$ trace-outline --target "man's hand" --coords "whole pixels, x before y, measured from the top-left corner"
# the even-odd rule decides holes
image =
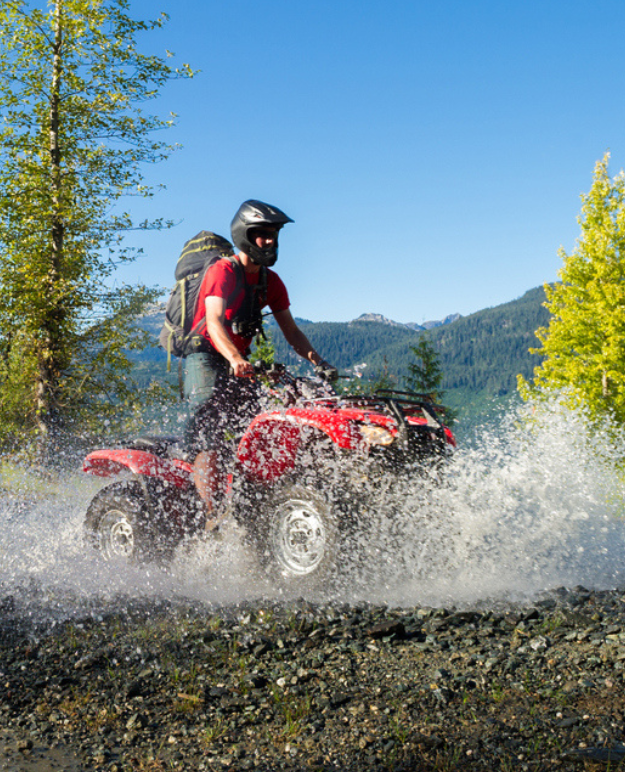
[[[331,365],[324,360],[323,360],[314,367],[315,374],[323,380],[331,383],[338,380],[339,374],[337,368]]]
[[[253,365],[242,357],[233,357],[230,361],[233,375],[237,377],[255,377],[255,370]]]

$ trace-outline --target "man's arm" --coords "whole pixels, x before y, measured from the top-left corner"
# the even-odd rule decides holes
[[[324,361],[322,357],[316,352],[307,338],[297,325],[288,308],[282,311],[274,313],[274,317],[281,329],[287,341],[297,354],[306,359],[316,366]]]
[[[235,376],[242,377],[253,375],[254,369],[252,364],[245,360],[232,341],[224,325],[226,306],[226,299],[215,296],[208,296],[205,301],[206,325],[208,334],[214,346],[220,354],[225,357],[230,364]]]

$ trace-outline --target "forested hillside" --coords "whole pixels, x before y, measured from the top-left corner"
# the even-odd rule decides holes
[[[517,300],[464,317],[446,327],[436,328],[429,333],[432,341],[440,355],[442,367],[445,376],[444,387],[447,391],[450,405],[459,407],[464,404],[479,405],[490,399],[516,394],[517,374],[529,378],[540,360],[538,356],[529,353],[529,349],[540,345],[534,333],[540,327],[548,324],[549,314],[543,305],[545,298],[544,291],[542,287],[529,291]]]
[[[544,292],[541,287],[529,291],[517,300],[458,319],[449,324],[431,329],[426,333],[440,355],[442,368],[445,375],[443,387],[447,393],[446,400],[451,406],[461,409],[466,405],[477,407],[489,401],[516,393],[516,376],[520,373],[529,378],[539,360],[527,350],[539,344],[534,334],[537,328],[547,323],[548,313],[543,306]],[[301,323],[302,328],[317,350],[343,371],[366,362],[365,375],[372,380],[384,372],[395,378],[400,386],[407,372],[407,366],[411,358],[410,347],[416,344],[423,332],[376,322],[355,321],[348,323]],[[297,360],[277,331],[273,336],[279,361],[295,364]]]
[[[543,306],[544,290],[537,287],[514,301],[478,312],[424,332],[414,330],[406,326],[375,321],[354,321],[347,323],[314,322],[297,320],[317,350],[344,373],[358,366],[367,380],[375,380],[384,372],[401,387],[412,357],[410,347],[416,345],[421,335],[427,334],[440,356],[444,378],[445,402],[459,410],[461,417],[483,412],[492,404],[515,395],[517,373],[529,377],[539,360],[527,350],[538,343],[533,332],[548,322],[548,313]],[[165,353],[156,347],[145,350],[138,358],[138,372],[144,382],[153,377],[165,378]],[[277,360],[305,370],[306,366],[288,347],[275,323],[267,326],[275,346]],[[160,308],[144,319],[144,325],[157,339],[164,313]],[[175,359],[171,370],[178,369]]]

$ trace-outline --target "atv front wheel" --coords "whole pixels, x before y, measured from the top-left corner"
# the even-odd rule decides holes
[[[116,482],[99,491],[90,504],[85,517],[85,531],[88,539],[106,560],[122,558],[132,563],[145,563],[155,559],[165,557],[164,545],[160,543],[161,539],[150,525],[147,506],[141,485],[137,482]]]
[[[302,585],[312,587],[328,580],[335,572],[340,540],[340,532],[336,516],[330,501],[318,493],[298,484],[288,484],[271,494],[263,504],[261,517],[256,522],[255,536],[261,562],[266,569],[288,585]]]

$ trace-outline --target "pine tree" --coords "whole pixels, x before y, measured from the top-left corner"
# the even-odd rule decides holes
[[[163,220],[137,224],[117,203],[123,195],[149,197],[155,191],[142,183],[141,165],[165,159],[172,148],[151,135],[171,125],[174,116],[162,119],[145,111],[145,106],[168,80],[193,74],[187,66],[176,70],[164,59],[138,51],[136,36],[163,26],[166,16],[147,22],[130,19],[127,0],[49,0],[47,12],[24,0],[5,0],[0,5],[0,281],[0,414],[3,438],[37,434],[44,445],[51,433],[68,422],[96,416],[99,420],[116,415],[123,403],[134,399],[128,376],[130,365],[122,350],[146,344],[131,322],[157,294],[145,287],[112,289],[111,276],[119,264],[135,259],[137,254],[123,245],[123,235],[132,229],[165,227]]]
[[[425,332],[420,338],[416,346],[411,346],[410,350],[416,359],[408,364],[408,370],[409,374],[406,379],[407,388],[412,391],[428,395],[436,403],[441,405],[446,392],[441,389],[444,375],[440,363],[440,357],[428,336]],[[458,413],[450,408],[445,408],[445,421],[448,425],[452,425],[456,419]]]
[[[420,338],[416,346],[411,346],[410,351],[416,359],[408,364],[408,370],[409,374],[406,379],[407,386],[412,391],[428,394],[437,402],[441,400],[445,393],[441,389],[443,375],[438,354],[425,332]]]
[[[397,379],[392,373],[387,357],[383,355],[381,368],[371,373],[368,378],[354,377],[349,379],[346,385],[334,384],[335,390],[339,393],[344,393],[352,395],[365,395],[369,396],[374,394],[378,391],[397,389]]]
[[[609,154],[596,164],[591,190],[582,196],[581,214],[578,218],[582,233],[570,255],[561,249],[559,254],[563,262],[558,282],[552,286],[545,285],[546,305],[551,315],[548,326],[540,328],[536,333],[543,347],[532,350],[545,358],[534,371],[533,388],[520,377],[519,384],[523,396],[540,391],[562,390],[571,405],[584,405],[594,417],[610,414],[620,422],[625,422],[625,178],[623,171],[611,180],[608,171]]]

